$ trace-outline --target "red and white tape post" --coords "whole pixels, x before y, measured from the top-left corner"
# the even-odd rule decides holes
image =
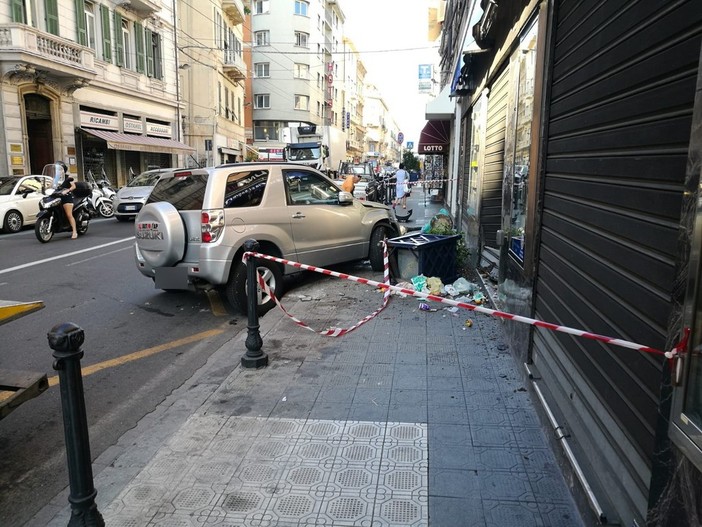
[[[340,336],[358,327],[375,316],[386,306],[390,290],[408,295],[501,318],[531,325],[551,330],[602,342],[612,345],[649,353],[661,355],[672,360],[685,352],[690,331],[689,328],[685,328],[681,339],[669,352],[621,339],[606,336],[509,313],[480,306],[457,301],[396,286],[389,285],[389,268],[387,254],[387,249],[385,245],[384,256],[385,267],[384,272],[384,283],[362,278],[272,256],[253,252],[244,253],[243,258],[244,263],[249,255],[259,258],[277,262],[294,267],[375,287],[384,290],[384,300],[381,308],[351,328],[345,329],[332,328],[318,333],[329,336]],[[307,327],[306,325],[288,313],[270,291],[261,278],[259,278],[260,283],[289,317],[302,327]]]

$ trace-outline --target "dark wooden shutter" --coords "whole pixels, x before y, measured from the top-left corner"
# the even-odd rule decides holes
[[[140,23],[134,22],[135,34],[136,58],[136,68],[137,72],[144,73],[145,69],[144,37],[144,28]],[[147,37],[147,46],[149,45]],[[148,29],[147,32],[148,35]]]
[[[153,46],[154,58],[153,56],[154,66],[154,77],[160,80],[163,79],[163,72],[161,40],[160,35],[156,33],[152,33]]]
[[[57,0],[45,0],[45,12],[46,28],[47,32],[57,36],[59,36],[58,11]],[[80,11],[80,12],[84,18],[83,11]],[[80,42],[80,43],[84,45],[84,42]]]
[[[702,31],[702,11],[698,0],[671,3],[652,0],[590,3],[558,0],[553,31],[554,49],[551,67],[549,113],[547,128],[540,254],[534,301],[535,318],[664,349],[670,313],[682,198]],[[580,464],[590,472],[591,483],[607,490],[598,497],[609,502],[622,524],[645,523],[662,369],[661,357],[547,331],[534,331],[533,357],[554,406],[562,416],[571,438],[579,445]]]
[[[115,39],[116,61],[117,66],[124,67],[124,50],[122,38],[122,18],[120,14],[115,11],[114,14],[114,31]]]
[[[110,25],[109,7],[102,5],[100,6],[102,30],[102,55],[104,60],[111,63],[112,57],[112,51],[111,47],[112,43]]]

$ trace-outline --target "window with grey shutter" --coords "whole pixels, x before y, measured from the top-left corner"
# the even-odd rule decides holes
[[[102,40],[103,44],[102,49],[102,56],[105,61],[111,62],[112,58],[111,47],[111,37],[109,13],[109,8],[104,5],[100,6],[102,29]]]
[[[122,38],[122,18],[120,14],[115,11],[114,14],[115,47],[116,51],[116,65],[122,67],[124,64],[124,50]]]
[[[136,70],[140,73],[144,73],[145,69],[145,61],[144,38],[144,30],[143,26],[139,23],[135,22],[134,25],[135,35],[136,57]],[[148,35],[149,31],[147,29],[147,47],[148,49],[149,42]]]

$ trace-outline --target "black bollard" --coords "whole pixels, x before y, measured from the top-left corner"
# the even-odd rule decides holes
[[[268,365],[268,356],[261,349],[263,344],[259,329],[258,312],[258,290],[257,259],[251,255],[247,261],[247,301],[248,321],[247,330],[248,332],[245,344],[247,351],[245,355],[241,360],[241,364],[243,368],[255,369],[264,367]],[[248,240],[244,243],[244,247],[247,252],[258,252],[259,248],[259,243],[255,240]]]
[[[49,345],[53,351],[54,362],[53,367],[58,372],[63,416],[70,489],[69,501],[72,511],[68,527],[104,527],[105,524],[95,502],[96,491],[94,487],[93,480],[87,421],[80,363],[83,353],[80,348],[84,341],[84,330],[73,323],[63,323],[53,327],[48,334]]]

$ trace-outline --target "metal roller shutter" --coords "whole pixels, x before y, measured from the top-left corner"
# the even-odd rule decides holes
[[[661,348],[665,347],[680,214],[702,28],[702,12],[699,1],[579,2],[557,1],[553,32],[555,43],[550,83],[551,96],[546,147],[540,257],[534,300],[536,318]],[[580,462],[607,492],[607,497],[624,526],[643,521],[647,507],[662,363],[659,358],[557,333],[536,331],[533,344],[533,361],[570,433],[579,445]]]
[[[482,244],[492,247],[496,247],[496,231],[502,228],[502,192],[504,157],[505,134],[509,83],[509,70],[507,66],[493,83],[488,98],[484,167],[481,185],[480,226]]]

